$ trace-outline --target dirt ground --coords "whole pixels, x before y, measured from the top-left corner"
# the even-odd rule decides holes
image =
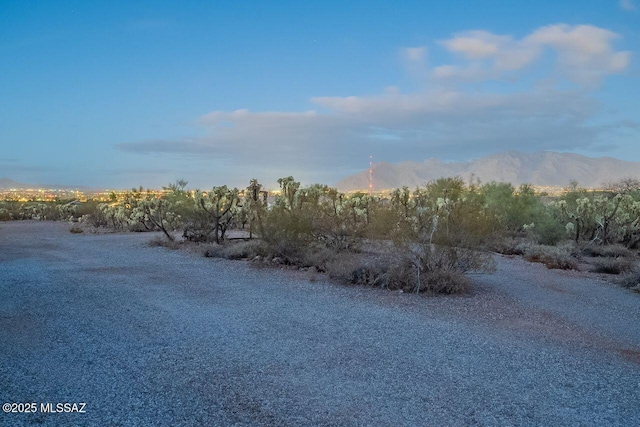
[[[149,246],[151,233],[71,234],[67,223],[25,222],[0,223],[0,403],[36,403],[37,411],[0,413],[0,425],[103,425],[118,426],[141,425],[379,425],[484,425],[623,426],[640,425],[640,296],[592,274],[553,270],[515,258],[496,256],[497,272],[473,277],[474,291],[470,296],[434,297],[338,285],[312,273],[253,267],[251,263],[198,257],[193,253]],[[45,412],[48,403],[86,403],[83,413]]]

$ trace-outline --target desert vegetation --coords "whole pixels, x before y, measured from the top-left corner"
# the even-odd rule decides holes
[[[517,187],[507,183],[465,181],[458,177],[438,179],[416,189],[398,188],[384,197],[362,193],[345,194],[325,185],[316,184],[304,187],[291,176],[278,179],[280,191],[272,198],[254,178],[244,190],[220,186],[205,190],[188,190],[186,181],[179,181],[166,187],[159,193],[138,188],[111,198],[108,202],[61,201],[54,203],[5,201],[0,203],[0,220],[23,219],[61,220],[82,223],[92,227],[126,231],[161,231],[168,246],[175,248],[183,244],[199,247],[206,256],[245,259],[266,264],[318,270],[344,282],[412,292],[441,293],[460,293],[469,289],[468,274],[492,270],[492,252],[514,255],[558,269],[587,269],[598,273],[624,275],[625,286],[638,290],[637,256],[640,245],[640,183],[630,180],[609,184],[601,191],[586,191],[573,182],[560,197],[539,196],[528,184]],[[228,230],[240,230],[233,239],[229,238]],[[78,234],[81,230],[74,225],[70,231]]]

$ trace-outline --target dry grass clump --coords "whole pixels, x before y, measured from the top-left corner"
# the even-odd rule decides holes
[[[531,262],[536,262],[544,264],[549,269],[578,270],[578,264],[573,253],[573,247],[569,245],[550,246],[535,244],[528,244],[526,245],[521,245],[525,259]]]

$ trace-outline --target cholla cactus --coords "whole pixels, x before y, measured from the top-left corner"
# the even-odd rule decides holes
[[[636,201],[630,194],[617,194],[613,199],[599,198],[595,202],[598,214],[597,221],[602,230],[603,237],[603,242],[618,241],[632,247],[640,243],[640,201]]]
[[[575,231],[575,227],[574,223],[570,222],[565,225],[565,229],[568,235],[574,235]]]
[[[262,186],[257,179],[251,179],[249,185],[244,192],[244,196],[239,214],[243,218],[242,223],[244,229],[245,222],[249,222],[249,239],[253,238],[254,229],[258,229],[260,233],[262,233],[263,227],[262,219],[264,215],[264,211],[266,207],[267,192],[262,190]]]
[[[402,186],[404,187],[394,190],[391,194],[391,206],[398,211],[402,213],[405,218],[409,218],[411,210],[411,194],[409,188],[406,186]]]
[[[560,211],[563,215],[573,223],[574,239],[577,243],[582,236],[585,230],[592,227],[594,210],[594,206],[591,199],[587,197],[576,198],[575,205],[572,209],[565,200],[562,200],[550,205],[551,208],[555,208]],[[569,228],[565,228],[568,232]]]
[[[197,191],[194,196],[196,203],[208,216],[212,223],[212,227],[215,234],[215,242],[219,243],[224,240],[226,231],[233,218],[238,214],[240,207],[239,190],[236,188],[230,189],[226,186],[214,187],[206,193]]]
[[[165,199],[151,195],[139,199],[137,204],[132,211],[131,221],[140,223],[147,227],[149,223],[164,233],[168,240],[173,241],[175,240],[171,232],[171,221],[175,216],[171,209],[172,209],[171,203]]]
[[[282,178],[278,179],[278,183],[281,188],[281,193],[276,200],[276,204],[285,208],[291,210],[299,206],[298,202],[297,193],[300,186],[300,182],[295,181],[293,177],[289,176],[290,177]]]
[[[163,195],[156,194],[149,191],[144,192],[141,188],[125,194],[120,201],[115,201],[111,203],[101,203],[96,208],[97,212],[104,217],[107,225],[117,229],[143,230],[161,230],[169,240],[173,241],[174,237],[171,233],[175,228],[179,215],[175,214],[173,204]]]

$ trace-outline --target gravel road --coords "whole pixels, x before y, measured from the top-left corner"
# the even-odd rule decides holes
[[[254,268],[248,262],[216,260],[147,245],[151,234],[70,234],[68,224],[40,222],[0,223],[0,402],[38,403],[37,413],[0,413],[0,425],[159,426],[297,425],[446,426],[540,425],[553,426],[640,426],[640,296],[585,274],[552,271],[517,259],[498,257],[496,274],[473,277],[476,291],[470,296],[432,298],[373,289],[336,285],[305,272]],[[85,413],[41,413],[40,403],[86,403]]]

